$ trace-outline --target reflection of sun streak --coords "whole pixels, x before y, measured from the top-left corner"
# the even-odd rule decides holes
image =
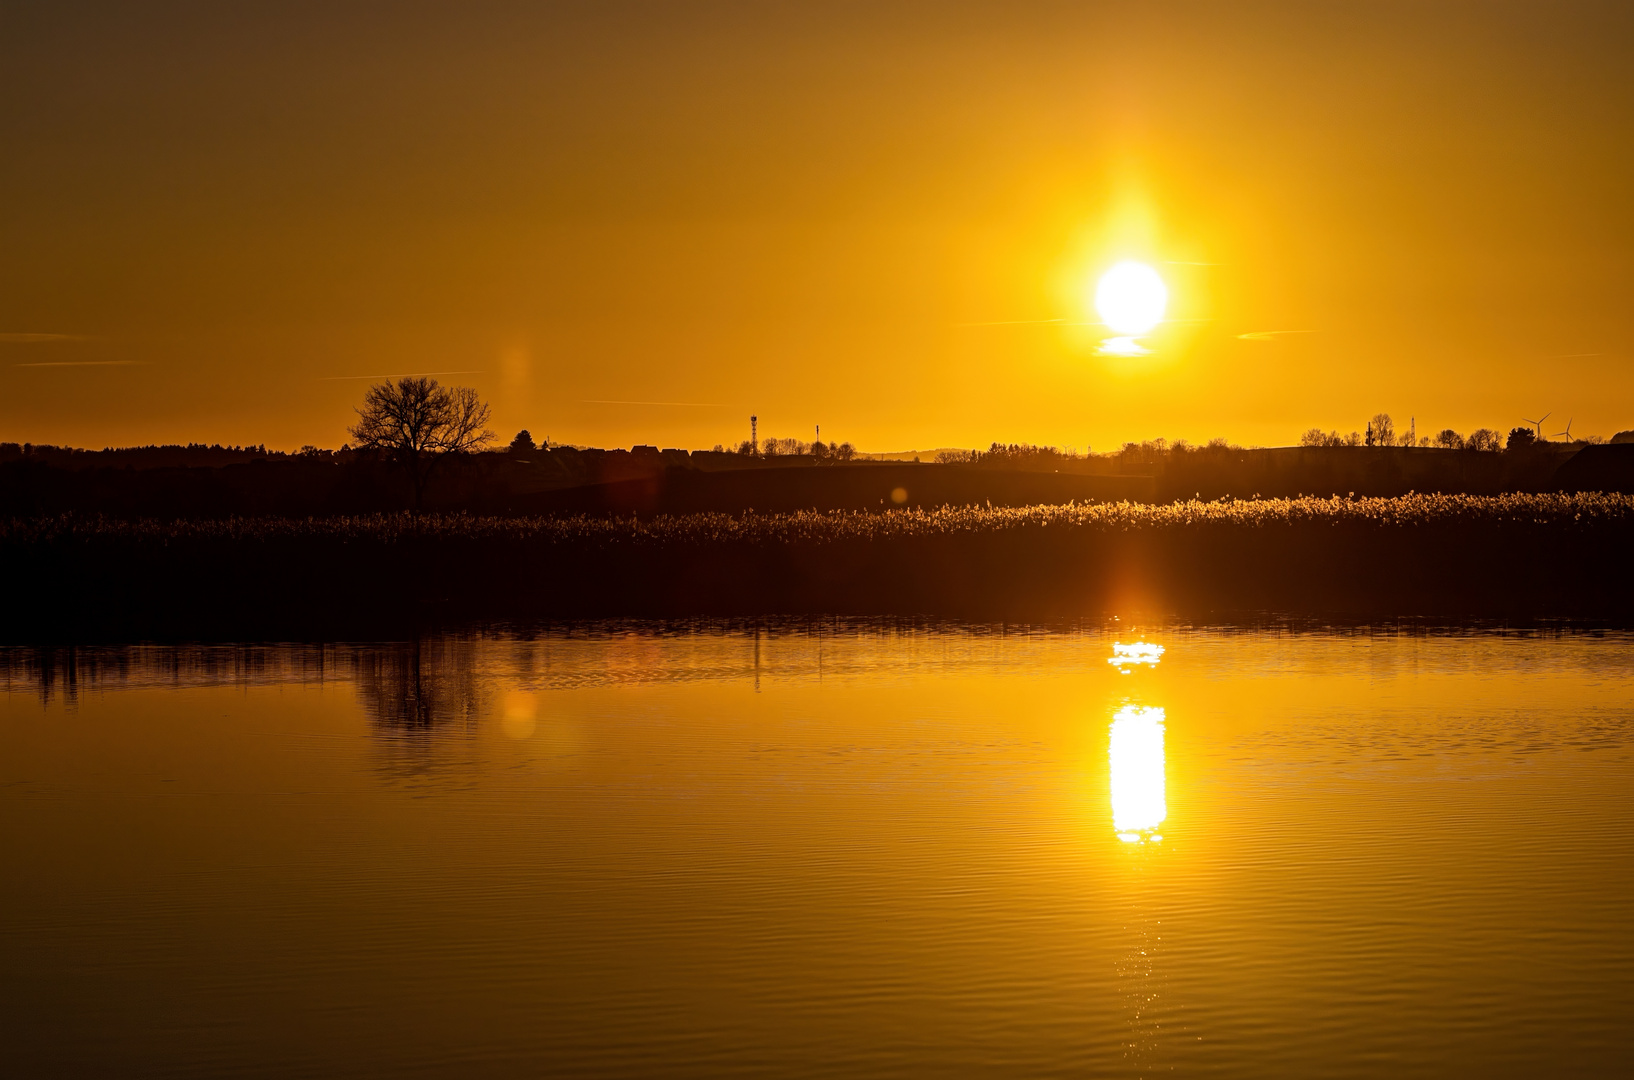
[[[1139,642],[1126,644],[1115,641],[1112,645],[1113,655],[1107,663],[1126,669],[1133,665],[1157,665],[1165,651],[1164,647],[1153,643]]]
[[[1167,816],[1166,802],[1164,709],[1126,706],[1114,716],[1110,731],[1109,751],[1113,824],[1119,838],[1127,842],[1162,839],[1157,831]]]

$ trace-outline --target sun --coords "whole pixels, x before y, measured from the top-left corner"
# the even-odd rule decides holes
[[[1127,335],[1146,334],[1162,321],[1168,300],[1168,290],[1161,277],[1148,265],[1132,261],[1122,261],[1111,267],[1099,278],[1094,301],[1095,309],[1107,326],[1118,334]]]

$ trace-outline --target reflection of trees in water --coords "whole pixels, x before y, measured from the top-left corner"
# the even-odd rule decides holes
[[[451,639],[429,639],[405,644],[357,647],[350,655],[358,698],[375,731],[379,768],[384,779],[424,791],[471,787],[474,774],[467,757],[484,708],[484,694],[477,677],[479,641]]]
[[[77,707],[80,684],[80,665],[76,649],[56,649],[44,647],[32,649],[7,649],[0,656],[0,674],[5,690],[10,691],[17,685],[31,686],[37,691],[42,706],[49,707],[60,694],[70,711]]]
[[[77,706],[80,692],[132,689],[189,689],[223,686],[322,685],[335,663],[335,646],[241,645],[137,645],[131,646],[16,647],[0,649],[0,689],[9,692],[28,687],[38,693],[42,706],[50,707],[59,697],[70,710]]]
[[[359,696],[369,717],[379,726],[402,732],[433,731],[459,722],[467,730],[474,727],[483,709],[477,676],[476,642],[434,639],[398,645],[360,648],[351,655]]]
[[[382,728],[411,732],[455,725],[473,727],[483,708],[477,675],[480,641],[449,638],[382,645],[348,646],[224,645],[0,648],[0,689],[10,693],[25,688],[37,694],[45,707],[60,699],[73,708],[81,692],[117,689],[180,689],[290,685],[315,686],[351,674],[368,717]]]

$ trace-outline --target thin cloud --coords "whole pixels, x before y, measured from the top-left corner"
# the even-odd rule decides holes
[[[1281,335],[1316,333],[1312,330],[1271,330],[1250,332],[1236,335],[1238,339],[1249,341],[1269,341]]]
[[[581,399],[581,403],[611,404],[645,406],[700,407],[732,407],[723,403],[662,402],[600,399]]]
[[[1026,325],[1051,325],[1067,327],[1097,327],[1108,328],[1109,324],[1102,321],[1075,321],[1062,318],[1045,320],[1016,320],[949,324],[955,327],[976,327]],[[1177,318],[1160,320],[1160,324],[1171,325],[1211,322],[1213,318]]]
[[[475,374],[484,373],[480,370],[464,370],[460,371],[447,371],[433,372],[343,376],[321,377],[317,381],[336,381],[401,378],[406,377],[416,378],[442,375]]]
[[[1054,319],[1030,320],[1013,320],[957,323],[951,325],[958,327],[975,327],[1021,325],[1038,325],[1061,324],[1068,320],[1060,318]]]
[[[147,362],[127,360],[106,360],[104,361],[64,361],[19,363],[11,366],[19,368],[75,367],[126,366],[138,366],[143,365]]]
[[[1140,344],[1136,337],[1124,336],[1109,338],[1102,342],[1096,351],[1098,355],[1121,357],[1135,357],[1151,355],[1151,351]]]
[[[1165,260],[1164,265],[1190,266],[1211,267],[1215,267],[1223,265],[1219,263],[1196,261]]]
[[[91,340],[85,336],[79,335],[48,333],[0,333],[0,342],[9,343],[41,343],[65,341],[78,341]]]

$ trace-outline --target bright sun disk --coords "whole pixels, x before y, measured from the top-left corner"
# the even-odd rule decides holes
[[[1168,297],[1167,287],[1154,269],[1144,263],[1125,261],[1112,266],[1100,277],[1095,294],[1095,309],[1107,326],[1120,335],[1138,335],[1148,333],[1163,319]]]

